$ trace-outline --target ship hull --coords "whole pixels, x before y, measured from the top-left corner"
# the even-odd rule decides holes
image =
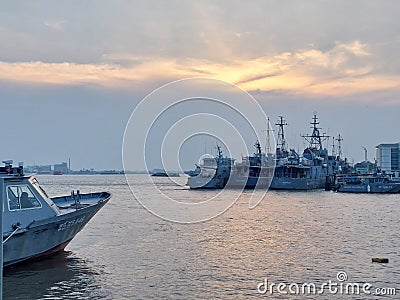
[[[400,183],[395,182],[393,183],[380,183],[372,184],[374,183],[368,184],[351,184],[339,185],[336,190],[337,192],[354,193],[400,193]]]
[[[325,178],[323,179],[317,179],[297,178],[275,177],[274,177],[269,188],[269,189],[274,190],[304,190],[321,189],[325,187]]]
[[[271,181],[271,177],[252,177],[238,176],[232,175],[226,179],[224,176],[217,176],[213,178],[197,176],[189,177],[187,185],[192,189],[211,189],[234,188],[242,188],[249,189],[262,188],[267,189],[270,185]]]
[[[242,176],[238,176],[232,175],[227,184],[227,187],[232,188],[239,188],[252,189],[259,188],[268,189],[271,183],[271,177],[254,177],[250,176],[248,177]]]
[[[215,177],[211,178],[209,177],[196,176],[192,177],[189,177],[188,180],[187,184],[190,188],[191,189],[220,189],[224,188],[226,184],[226,180],[222,177]]]
[[[104,193],[104,198],[95,203],[79,209],[69,209],[69,212],[47,219],[34,222],[28,227],[18,230],[13,234],[3,235],[3,240],[6,239],[3,243],[4,250],[3,251],[3,264],[5,267],[41,257],[50,255],[63,250],[76,235],[90,220],[108,201],[111,196],[109,193]],[[66,204],[71,204],[66,201],[62,200],[64,198],[59,198],[59,202]]]

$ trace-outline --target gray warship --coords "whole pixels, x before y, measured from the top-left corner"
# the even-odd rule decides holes
[[[327,149],[323,147],[323,142],[330,137],[320,133],[318,118],[315,113],[311,123],[312,133],[303,135],[302,136],[309,144],[300,156],[294,149],[288,149],[285,138],[285,133],[284,126],[287,124],[282,116],[279,116],[278,127],[278,134],[277,145],[275,155],[271,153],[263,153],[259,141],[255,143],[256,151],[254,155],[243,157],[241,163],[234,163],[234,159],[223,156],[220,147],[218,147],[218,156],[214,158],[205,158],[200,168],[200,172],[189,173],[189,177],[187,185],[191,188],[209,188],[220,189],[225,187],[230,188],[267,188],[279,190],[293,190],[330,189],[334,186],[334,179],[337,175],[350,173],[350,167],[346,159],[341,159],[341,141],[343,140],[339,134],[338,155],[332,152],[330,156]]]
[[[63,250],[74,237],[109,200],[112,195],[108,192],[104,192],[85,194],[81,194],[77,191],[65,196],[50,198],[39,184],[34,176],[24,175],[22,165],[13,168],[12,161],[4,161],[6,167],[0,167],[0,187],[3,204],[3,265],[8,266],[49,255]]]
[[[258,140],[255,145],[256,151],[253,155],[242,157],[242,162],[236,164],[234,159],[228,157],[224,157],[219,146],[217,146],[218,154],[215,158],[204,158],[203,163],[199,166],[196,165],[196,170],[191,172],[186,172],[189,176],[187,185],[192,189],[212,189],[233,188],[244,188],[248,189],[263,188],[268,188],[272,180],[274,169],[274,161],[271,155],[266,155],[262,150]]]
[[[259,188],[267,188],[269,187],[274,174],[274,159],[271,153],[265,154],[262,150],[259,141],[256,141],[255,145],[256,151],[253,155],[242,157],[242,162],[235,164],[232,170],[227,187],[252,189]]]
[[[193,176],[189,176],[187,184],[191,189],[221,189],[225,187],[228,182],[234,163],[234,159],[228,157],[224,157],[221,148],[217,144],[217,149],[218,153],[216,157],[207,157],[203,159],[203,162],[200,166],[200,172]]]
[[[278,133],[276,153],[276,164],[274,176],[269,189],[276,190],[307,190],[324,188],[327,181],[339,166],[333,156],[329,156],[327,149],[323,147],[323,142],[330,137],[320,133],[318,118],[316,114],[314,114],[311,124],[312,131],[311,135],[301,135],[309,144],[300,156],[294,149],[288,149],[286,144],[284,127],[287,123],[282,116],[279,116],[279,120],[276,124],[278,127]]]

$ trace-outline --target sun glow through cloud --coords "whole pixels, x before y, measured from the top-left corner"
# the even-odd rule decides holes
[[[95,84],[113,88],[118,88],[128,86],[135,82],[159,82],[191,77],[210,77],[228,81],[236,84],[248,91],[262,90],[260,91],[282,90],[297,93],[328,95],[342,95],[387,89],[400,89],[398,76],[377,73],[368,46],[358,41],[344,44],[337,43],[334,47],[326,51],[315,49],[298,50],[297,52],[285,52],[270,56],[264,56],[251,59],[244,59],[232,58],[230,64],[222,63],[209,60],[192,58],[174,59],[163,57],[142,57],[127,55],[103,55],[103,62],[95,64],[29,62],[0,62],[0,79],[27,82],[37,84],[77,85]]]

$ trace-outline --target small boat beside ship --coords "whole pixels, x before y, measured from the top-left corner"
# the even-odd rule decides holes
[[[336,192],[355,193],[400,193],[400,181],[392,178],[391,176],[380,173],[375,174],[355,175],[351,175],[337,176],[334,189]]]
[[[86,194],[81,194],[77,191],[65,196],[50,198],[39,184],[35,177],[23,174],[23,166],[12,167],[12,161],[5,161],[5,167],[0,167],[0,188],[3,204],[3,265],[8,266],[28,260],[46,256],[63,250],[76,235],[112,197],[110,192],[102,192]]]

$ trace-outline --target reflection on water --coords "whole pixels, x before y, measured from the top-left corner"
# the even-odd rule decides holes
[[[4,299],[94,299],[104,297],[107,293],[96,281],[96,276],[101,275],[101,271],[91,269],[83,259],[79,258],[72,252],[68,251],[64,251],[47,258],[7,268],[4,272],[4,286],[3,295]]]
[[[374,287],[399,288],[400,276],[399,252],[400,246],[400,195],[370,195],[342,194],[321,191],[307,192],[269,192],[257,208],[250,211],[247,204],[252,192],[244,192],[236,204],[224,214],[208,222],[188,225],[181,225],[167,222],[150,215],[133,197],[122,175],[107,175],[103,176],[38,176],[50,195],[64,194],[75,188],[85,192],[108,190],[113,193],[112,199],[89,223],[68,246],[65,252],[47,259],[6,270],[4,281],[4,299],[249,299],[262,297],[257,292],[257,284],[266,277],[273,282],[297,283],[312,282],[320,283],[335,279],[338,271],[346,271],[351,282],[368,282]],[[161,189],[170,195],[189,201],[201,201],[213,192],[192,191],[165,183],[165,179],[160,177]],[[321,297],[302,295],[295,299],[368,299],[364,296],[345,296],[325,294]],[[371,263],[371,257],[389,257],[390,263],[386,265]],[[292,295],[263,295],[264,299],[293,299]],[[137,183],[135,189],[148,189],[142,183],[142,175],[132,175]],[[385,299],[398,299],[398,295],[385,297]],[[228,191],[224,197],[232,196]]]

